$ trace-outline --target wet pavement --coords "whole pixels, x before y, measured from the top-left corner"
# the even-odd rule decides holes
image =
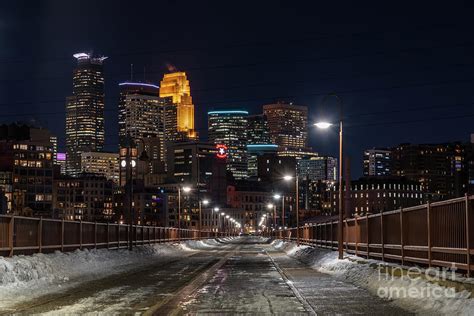
[[[249,237],[235,240],[215,247],[197,251],[185,256],[140,266],[123,273],[83,283],[59,293],[46,295],[31,302],[23,302],[8,313],[27,314],[44,313],[61,315],[68,314],[132,314],[159,315],[208,314],[231,315],[235,314],[262,315],[332,315],[351,314],[396,315],[408,313],[360,288],[316,271],[255,238]]]

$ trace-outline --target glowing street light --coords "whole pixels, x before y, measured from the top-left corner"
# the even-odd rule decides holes
[[[338,233],[338,258],[343,260],[343,221],[344,217],[343,212],[343,180],[343,141],[343,104],[342,100],[337,94],[332,93],[325,96],[322,102],[323,104],[329,97],[333,97],[337,100],[339,107],[339,206],[338,204],[339,210]],[[322,121],[314,124],[317,128],[323,129],[327,129],[334,124],[327,122]]]
[[[320,129],[327,129],[333,125],[333,124],[328,122],[322,121],[320,122],[314,123],[314,127],[315,126]]]
[[[299,191],[298,176],[286,175],[282,178],[286,181],[290,181],[295,180],[295,202],[296,220],[296,229],[297,245],[299,245]]]

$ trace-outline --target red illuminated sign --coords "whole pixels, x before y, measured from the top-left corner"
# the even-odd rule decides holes
[[[217,153],[217,157],[221,159],[227,158],[227,146],[223,144],[218,144],[217,146],[216,144]]]

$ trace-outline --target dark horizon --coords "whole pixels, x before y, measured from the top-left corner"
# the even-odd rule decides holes
[[[281,99],[308,106],[310,110],[309,122],[323,116],[335,120],[338,114],[334,101],[324,106],[320,103],[326,93],[335,92],[343,98],[346,123],[345,149],[350,158],[354,179],[362,174],[362,153],[365,148],[394,146],[400,143],[439,143],[455,141],[467,142],[473,129],[468,122],[473,118],[471,88],[474,80],[472,64],[473,42],[468,40],[474,25],[471,21],[472,5],[466,1],[449,7],[419,4],[392,7],[346,3],[346,10],[339,11],[339,6],[326,3],[294,8],[288,3],[192,3],[177,5],[169,1],[161,3],[151,2],[137,6],[124,1],[112,1],[69,3],[58,1],[44,1],[39,3],[19,2],[0,5],[0,63],[0,103],[3,113],[1,122],[34,120],[59,136],[60,151],[64,151],[64,122],[65,98],[72,92],[72,71],[75,65],[74,53],[91,50],[109,57],[105,62],[106,96],[106,150],[115,150],[118,138],[117,113],[118,83],[130,80],[130,64],[134,64],[134,80],[144,80],[158,84],[170,64],[188,74],[195,106],[196,126],[202,137],[206,137],[208,111],[214,109],[246,108],[251,114],[260,113],[263,105]],[[337,131],[325,132],[309,129],[310,144],[319,154],[337,156]]]

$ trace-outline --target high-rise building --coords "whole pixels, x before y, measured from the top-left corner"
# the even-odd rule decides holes
[[[53,145],[50,141],[51,135],[48,130],[21,125],[13,124],[11,125],[0,125],[0,187],[3,188],[4,193],[7,198],[7,208],[9,212],[19,215],[28,216],[39,216],[52,217],[52,193],[53,171]]]
[[[54,196],[53,204],[55,212],[58,213],[58,217],[68,220],[109,221],[113,220],[113,182],[102,175],[81,173],[75,177],[63,176],[55,179],[53,188]]]
[[[168,174],[170,178],[174,178],[178,182],[185,183],[194,187],[198,186],[201,187],[208,185],[213,174],[213,166],[215,163],[217,150],[215,145],[210,143],[198,142],[193,141],[191,142],[176,142],[169,147],[168,154]]]
[[[325,181],[334,183],[337,179],[337,158],[326,156],[319,157],[313,157],[306,159],[301,159],[297,161],[297,167],[298,177],[303,180],[314,181]]]
[[[119,153],[102,152],[81,152],[81,163],[82,171],[85,173],[103,175],[108,180],[112,180],[115,184],[119,184]]]
[[[147,83],[127,82],[118,84],[121,88],[119,106],[119,134],[122,143],[127,135],[128,135],[137,142],[139,146],[143,146],[142,140],[146,143],[145,146],[152,163],[158,159],[165,164],[167,158],[166,151],[168,143],[176,140],[177,134],[177,107],[173,102],[172,97],[159,97],[160,89],[157,85]],[[159,151],[159,158],[154,155],[149,152],[156,152],[157,148]],[[158,141],[152,139],[157,137]],[[159,144],[159,148],[155,147]]]
[[[212,111],[208,112],[208,130],[210,143],[225,145],[227,149],[227,169],[231,172],[235,179],[243,179],[248,176],[247,155],[247,120],[248,112],[239,110],[227,110],[223,111]]]
[[[265,115],[261,114],[257,115],[248,115],[248,121],[247,138],[248,144],[271,144],[270,134],[269,132],[267,119]]]
[[[305,149],[308,143],[307,138],[308,134],[307,130],[308,112],[307,107],[291,104],[293,103],[277,102],[279,103],[264,105],[263,108],[264,114],[267,118],[271,141],[281,147],[291,149]]]
[[[267,154],[272,154],[276,155],[278,151],[278,146],[273,144],[247,144],[248,166],[248,177],[257,177],[259,173],[258,170],[258,157]]]
[[[384,149],[375,148],[369,149],[364,151],[364,158],[363,162],[364,166],[364,176],[388,176],[392,175],[392,161],[391,157],[392,153],[390,149]]]
[[[393,150],[392,155],[394,170],[394,175],[405,177],[410,180],[418,181],[429,200],[442,200],[462,196],[467,191],[468,179],[468,173],[465,158],[465,145],[458,143],[445,143],[441,144],[401,144]]]
[[[94,151],[101,151],[104,145],[105,132],[104,131],[104,84],[103,61],[108,57],[97,57],[87,53],[78,53],[73,55],[77,60],[77,66],[74,70],[73,75],[73,95],[66,98],[66,139],[67,161],[67,173],[74,176],[81,172],[81,152]]]
[[[190,91],[190,85],[185,72],[173,72],[164,75],[163,79],[160,83],[159,94],[160,97],[172,97],[172,102],[177,105],[177,131],[186,134],[189,138],[193,139],[197,137],[194,127],[194,106]]]

